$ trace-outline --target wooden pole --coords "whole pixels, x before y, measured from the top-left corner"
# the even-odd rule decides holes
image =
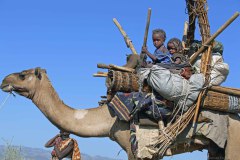
[[[107,77],[108,75],[108,73],[97,73],[92,75],[95,77]]]
[[[193,64],[199,55],[201,53],[205,50],[206,50],[208,45],[221,33],[222,33],[224,29],[225,29],[239,16],[239,12],[236,12],[228,21],[217,30],[215,34],[210,37],[202,46],[201,48],[190,57],[190,63]]]
[[[186,47],[186,43],[188,28],[188,23],[189,22],[185,21],[184,26],[184,30],[182,40],[182,44],[184,50]]]
[[[109,66],[105,64],[100,63],[98,64],[97,65],[98,68],[106,69],[110,69],[110,66]]]
[[[187,37],[185,46],[188,47],[191,45],[195,38],[194,36],[196,25],[195,26],[197,16],[194,8],[195,0],[186,0],[187,9],[189,17],[188,18],[189,27],[188,28]]]
[[[133,54],[137,54],[137,53],[133,45],[131,40],[129,38],[126,33],[123,29],[121,25],[119,23],[116,18],[113,18],[113,20],[115,24],[116,25],[123,36],[128,48],[130,48]]]
[[[206,41],[210,39],[210,27],[208,19],[207,11],[203,6],[205,5],[206,1],[195,1],[195,5],[197,10],[198,10],[197,14],[198,14],[199,27],[202,38],[202,44],[206,43]],[[211,64],[211,60],[212,56],[211,57],[212,47],[212,41],[210,41],[207,52],[206,50],[205,50],[201,58],[201,68],[200,72],[204,74],[205,82],[204,87],[208,86],[209,85],[210,77],[210,69],[209,65]],[[192,128],[193,128],[193,132],[191,133],[194,133],[196,129],[196,122],[198,117],[199,111],[202,101],[204,95],[206,91],[206,89],[203,89],[200,93],[198,97],[197,103],[194,114]]]
[[[225,87],[219,86],[211,86],[209,89],[209,90],[218,92],[228,94],[235,96],[239,96],[240,98],[240,89],[234,88]]]
[[[122,71],[130,72],[134,73],[132,72],[135,72],[135,69],[124,67],[119,66],[111,64],[109,65],[111,69],[114,69]]]
[[[203,73],[205,77],[205,84],[208,85],[209,83],[210,73],[209,71],[210,67],[209,69],[209,64],[211,64],[211,54],[212,48],[211,44],[208,48],[208,52],[207,52],[205,64],[203,63],[205,66],[202,68],[204,68]],[[192,130],[195,131],[193,130],[195,129],[198,116],[200,105],[201,107],[202,98],[206,90],[204,89],[205,90],[201,91],[198,97],[197,103],[194,115],[192,127],[195,128]]]
[[[148,9],[147,21],[145,30],[144,39],[143,46],[146,47],[147,45],[147,41],[149,28],[151,15],[151,8]]]

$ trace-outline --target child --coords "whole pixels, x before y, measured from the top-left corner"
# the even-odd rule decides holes
[[[166,34],[164,30],[160,29],[156,29],[152,31],[152,37],[153,43],[156,48],[156,51],[155,49],[154,54],[151,54],[147,49],[147,47],[142,46],[142,54],[147,54],[147,56],[151,58],[153,62],[153,64],[160,63],[165,63],[167,64],[172,62],[171,59],[171,55],[168,51],[166,47],[165,48],[164,43],[166,39]]]
[[[173,38],[169,40],[167,44],[167,48],[169,52],[172,56],[172,59],[175,64],[181,64],[187,61],[186,60],[186,59],[182,52],[183,52],[183,48],[182,43],[178,38]]]

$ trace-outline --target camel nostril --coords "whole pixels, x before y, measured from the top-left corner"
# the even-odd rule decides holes
[[[7,86],[3,84],[5,83],[2,83],[0,86],[1,90],[2,89]]]

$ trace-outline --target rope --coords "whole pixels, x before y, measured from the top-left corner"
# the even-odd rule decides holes
[[[9,93],[3,101],[0,106],[0,111],[2,109],[4,105],[11,95],[13,93]]]
[[[186,105],[187,98],[190,93],[188,88],[187,90],[187,92],[185,95],[181,95],[182,97],[183,98],[179,100],[177,105],[175,107],[176,110],[173,112],[175,112],[170,122],[171,125],[163,129],[165,130],[161,130],[161,133],[163,134],[160,134],[156,141],[156,143],[149,147],[156,149],[159,156],[162,157],[171,144],[175,141],[177,137],[186,127],[189,123],[193,116],[194,115],[195,105],[194,105],[191,107],[184,113],[184,108]],[[172,124],[171,124],[179,113],[180,113],[180,117]]]

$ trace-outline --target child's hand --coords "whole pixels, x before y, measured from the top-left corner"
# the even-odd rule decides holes
[[[142,48],[142,53],[147,53],[148,52],[148,48],[144,46]]]

